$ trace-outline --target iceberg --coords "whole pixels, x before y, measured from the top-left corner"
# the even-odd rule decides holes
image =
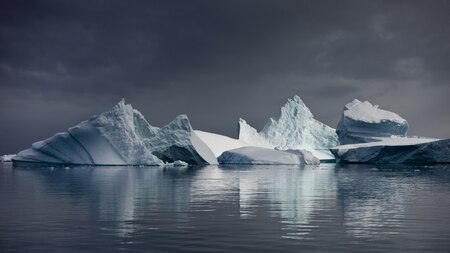
[[[13,157],[17,156],[14,154],[4,154],[6,155],[1,155],[0,158],[0,162],[11,162]]]
[[[372,105],[369,101],[362,102],[356,99],[345,105],[336,131],[338,135],[341,146],[337,146],[330,149],[338,163],[385,163],[389,164],[414,163],[450,163],[450,139],[444,140],[420,137],[407,137],[407,131],[409,126],[406,120],[395,113],[380,109],[376,105]]]
[[[297,150],[289,152],[259,147],[243,147],[226,151],[222,153],[222,155],[218,157],[219,164],[234,164],[271,165],[284,165],[311,164],[320,164],[320,160],[313,156],[311,152],[305,151]]]
[[[174,167],[184,168],[189,166],[189,164],[183,161],[178,160],[176,161],[175,161],[171,163],[167,163],[163,166],[165,167],[169,167],[167,168]]]
[[[424,138],[408,137],[391,137],[375,142],[355,144],[349,144],[336,147],[331,149],[331,151],[335,156],[338,163],[376,163],[380,164],[385,163],[391,164],[410,163],[416,164],[437,163],[450,163],[450,139],[441,140]]]
[[[13,162],[32,162],[58,164],[91,165],[162,165],[179,160],[194,164],[217,164],[217,160],[212,152],[195,134],[186,115],[180,115],[172,122],[162,128],[151,126],[140,112],[122,100],[110,110],[83,122],[65,132],[57,134],[45,140],[34,143],[30,148],[20,152],[13,158]]]
[[[281,114],[278,120],[270,118],[260,133],[243,119],[239,119],[239,140],[253,146],[267,147],[275,148],[281,150],[308,150],[314,153],[319,153],[323,159],[334,159],[333,155],[329,152],[329,148],[339,145],[338,137],[334,129],[322,123],[315,119],[312,113],[298,95],[289,100],[281,109]]]
[[[362,102],[356,99],[345,105],[339,122],[336,131],[341,145],[377,141],[381,140],[383,138],[394,136],[406,136],[408,129],[408,122],[397,114],[389,111],[383,110],[378,108],[378,105],[372,105],[369,101]]]

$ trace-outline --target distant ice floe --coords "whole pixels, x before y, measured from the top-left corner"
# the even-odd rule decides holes
[[[307,164],[318,164],[320,163],[319,159],[313,156],[311,152],[298,150],[288,152],[266,148],[258,147],[242,147],[240,148],[234,149],[223,152],[221,156],[219,156],[218,160],[220,164],[250,164],[254,165],[269,164],[282,164],[286,165]]]

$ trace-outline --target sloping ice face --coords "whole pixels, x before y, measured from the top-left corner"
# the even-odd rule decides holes
[[[197,137],[190,124],[188,117],[185,115],[179,115],[169,124],[161,128],[149,126],[148,128],[144,128],[145,131],[140,131],[140,136],[146,148],[153,151],[151,152],[165,162],[173,162],[179,160],[185,161],[190,164],[195,164],[199,165],[204,164],[217,164],[217,159],[213,153],[206,144]],[[140,125],[145,125],[146,121],[140,114],[135,117],[135,120],[139,122]]]
[[[180,115],[172,122],[162,128],[153,127],[148,123],[140,112],[127,105],[123,99],[110,110],[83,122],[63,133],[59,133],[45,140],[33,144],[31,148],[22,151],[14,158],[14,162],[36,162],[58,164],[112,165],[163,165],[167,162],[172,162],[180,160],[195,164],[213,164],[217,162],[211,150],[203,143],[196,138],[188,119],[185,115]]]
[[[311,148],[309,149],[327,149],[339,145],[338,138],[334,129],[316,120],[310,110],[304,103],[299,96],[293,96],[281,109],[281,114],[278,120],[270,118],[261,132],[258,133],[256,129],[247,124],[244,120],[240,119],[239,124],[239,139],[248,143],[255,143],[256,146],[270,146],[282,150]]]

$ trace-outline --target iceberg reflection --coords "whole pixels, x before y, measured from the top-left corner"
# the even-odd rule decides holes
[[[13,179],[10,184],[19,186],[20,191],[11,191],[4,205],[12,205],[14,201],[27,202],[36,210],[21,210],[20,221],[34,220],[38,217],[51,217],[57,224],[69,221],[79,221],[88,232],[77,229],[70,230],[70,237],[82,237],[99,232],[93,228],[100,228],[102,236],[113,236],[126,245],[142,242],[145,237],[184,236],[191,235],[194,240],[206,235],[226,241],[235,231],[261,236],[269,235],[279,238],[299,240],[314,240],[320,237],[322,241],[331,243],[338,239],[343,240],[350,238],[361,240],[384,239],[399,235],[411,221],[407,216],[422,210],[410,203],[420,203],[435,196],[444,196],[448,189],[441,187],[442,194],[437,195],[436,184],[445,185],[447,178],[435,176],[423,167],[398,167],[324,164],[317,166],[215,166],[180,168],[140,167],[90,167],[56,168],[49,167],[33,168],[10,168],[11,174],[5,175]],[[430,194],[423,196],[422,189]]]

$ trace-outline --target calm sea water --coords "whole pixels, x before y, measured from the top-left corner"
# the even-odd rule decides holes
[[[0,164],[0,252],[113,252],[117,251],[150,252],[294,252],[304,251],[335,252],[366,251],[381,252],[404,251],[429,252],[450,252],[450,166],[380,166],[354,165],[344,166],[331,164],[316,166],[209,166],[198,168],[113,167],[33,168],[20,167],[12,168],[11,164]]]

